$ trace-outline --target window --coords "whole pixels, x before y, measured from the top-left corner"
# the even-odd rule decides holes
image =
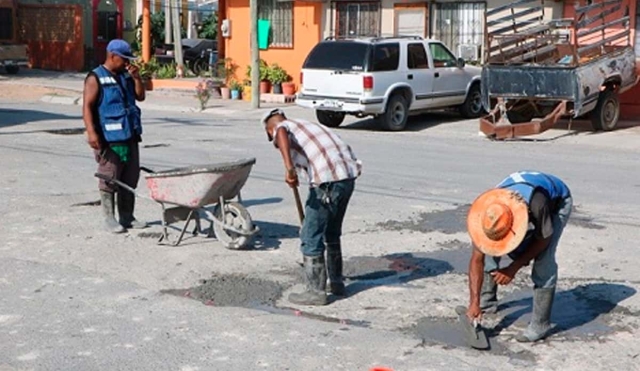
[[[372,36],[378,36],[380,29],[380,22],[379,3],[365,2],[340,2],[336,4],[337,15],[336,24],[336,36],[341,37]]]
[[[0,8],[0,40],[9,40],[13,39],[13,8]]]
[[[103,41],[109,41],[117,38],[117,24],[118,14],[115,12],[104,12],[100,11],[97,13],[98,23],[98,30],[97,39]]]
[[[429,68],[428,60],[426,52],[423,43],[412,43],[408,45],[408,54],[407,65],[409,69],[425,69]]]
[[[457,61],[454,55],[440,43],[430,43],[429,48],[432,55],[433,60],[435,68],[442,67],[453,67],[457,65]]]
[[[372,62],[369,71],[373,72],[375,71],[379,72],[386,71],[393,71],[397,70],[399,63],[399,43],[386,43],[384,44],[376,44],[373,49]]]
[[[258,0],[258,15],[259,19],[268,20],[270,24],[269,31],[269,46],[280,47],[293,47],[293,1],[287,1],[286,2],[275,0]]]
[[[451,2],[449,3],[435,3],[432,8],[431,21],[431,37],[441,41],[457,54],[461,54],[461,49],[475,51],[465,58],[469,60],[478,60],[480,56],[480,52],[484,39],[484,15],[486,6],[484,2]]]
[[[366,61],[369,51],[369,45],[364,43],[351,41],[330,41],[328,42],[322,42],[316,45],[309,54],[303,66],[306,69],[352,70],[353,71],[363,71],[365,67]]]

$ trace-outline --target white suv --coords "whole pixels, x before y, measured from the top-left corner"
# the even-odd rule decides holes
[[[319,43],[311,50],[304,63],[301,74],[301,88],[296,98],[296,104],[303,107],[315,109],[319,122],[330,127],[339,127],[347,114],[359,117],[375,116],[385,129],[396,131],[404,129],[409,115],[440,108],[456,107],[465,118],[479,117],[483,112],[480,81],[481,67],[466,66],[463,59],[458,58],[440,41],[413,37],[338,39],[328,39]]]

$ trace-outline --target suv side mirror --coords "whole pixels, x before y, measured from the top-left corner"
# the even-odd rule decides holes
[[[464,59],[462,58],[458,58],[457,61],[457,66],[460,68],[464,68],[466,63]]]

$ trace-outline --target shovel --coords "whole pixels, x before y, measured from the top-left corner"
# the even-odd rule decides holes
[[[304,211],[302,205],[297,185],[296,187],[292,187],[296,204],[297,209],[299,218],[300,219],[300,223],[302,226],[304,219]]]
[[[480,324],[476,321],[471,322],[466,314],[467,308],[463,306],[459,306],[454,309],[458,315],[458,318],[461,325],[465,334],[465,339],[469,346],[475,349],[482,350],[486,350],[489,348],[489,344],[487,336],[484,330]]]

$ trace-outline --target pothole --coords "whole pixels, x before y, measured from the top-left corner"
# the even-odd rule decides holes
[[[386,230],[407,230],[425,233],[428,233],[437,231],[446,234],[453,234],[466,231],[466,218],[470,205],[461,205],[454,209],[444,210],[429,212],[419,213],[416,218],[405,221],[399,221],[391,220],[376,224],[379,227]]]
[[[85,128],[73,128],[69,129],[57,129],[45,130],[43,131],[50,134],[61,135],[79,135],[84,133],[85,132]]]
[[[164,147],[168,147],[171,145],[164,143],[158,143],[156,144],[148,144],[143,146],[143,148],[153,148]]]
[[[94,201],[90,201],[78,203],[75,203],[69,206],[73,207],[92,206],[99,206],[101,205],[101,201],[100,200],[96,200]]]
[[[466,232],[466,220],[470,204],[465,204],[453,209],[419,213],[416,217],[404,221],[390,220],[376,224],[376,226],[385,230],[398,231],[405,230],[424,233],[436,232],[440,232],[444,234],[453,234],[462,232]],[[594,218],[580,211],[578,207],[574,206],[571,216],[568,221],[568,224],[587,229],[598,230],[605,229],[606,226],[594,222]]]

